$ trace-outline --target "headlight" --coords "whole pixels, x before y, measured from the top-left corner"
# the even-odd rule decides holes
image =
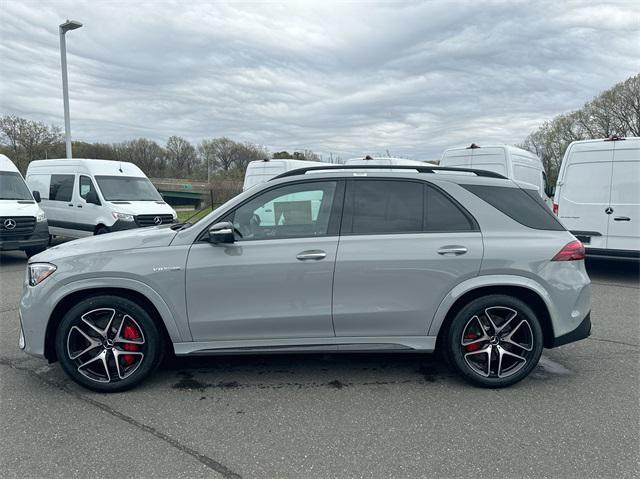
[[[134,216],[130,214],[116,212],[112,212],[112,216],[117,220],[128,221],[134,221]]]
[[[46,216],[44,212],[42,211],[41,211],[37,214],[36,219],[36,221],[39,222],[45,221],[46,220]]]
[[[39,284],[56,271],[57,267],[55,265],[48,263],[31,263],[28,265],[29,283],[31,286],[35,286]]]
[[[177,214],[178,213],[174,212],[172,214],[173,221],[176,221],[177,219]]]

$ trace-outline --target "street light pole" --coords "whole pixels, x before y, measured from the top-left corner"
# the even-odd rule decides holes
[[[81,23],[76,21],[68,20],[59,26],[61,60],[62,76],[63,98],[64,110],[65,132],[66,156],[68,159],[72,159],[72,151],[70,131],[69,95],[68,94],[67,63],[66,58],[66,42],[65,35],[67,31],[73,30],[82,27]]]

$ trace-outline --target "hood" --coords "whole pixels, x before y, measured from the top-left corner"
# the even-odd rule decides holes
[[[168,246],[178,232],[172,230],[170,225],[162,225],[156,227],[138,228],[96,236],[91,236],[57,245],[31,258],[30,262],[55,262],[56,259],[75,256],[125,250]]]
[[[38,204],[34,201],[27,203],[16,200],[0,200],[0,216],[36,216],[40,211]],[[24,202],[29,200],[20,200]]]
[[[117,201],[113,202],[107,202],[111,211],[135,215],[158,214],[170,214],[175,215],[174,209],[169,205],[165,203],[160,204],[159,202],[153,201]]]

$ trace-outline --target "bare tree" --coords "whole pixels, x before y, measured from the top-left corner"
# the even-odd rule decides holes
[[[191,178],[193,174],[197,169],[198,163],[198,159],[195,148],[189,142],[183,138],[178,136],[171,136],[168,140],[165,148],[166,152],[167,167],[169,171],[174,177],[181,178]]]
[[[26,171],[27,166],[32,160],[47,157],[49,152],[55,148],[62,140],[62,136],[60,130],[57,126],[48,126],[42,122],[34,121],[14,116],[3,116],[0,120],[0,141],[9,147],[13,155],[13,159],[21,171]]]

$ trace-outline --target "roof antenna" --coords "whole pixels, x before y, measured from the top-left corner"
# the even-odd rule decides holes
[[[373,160],[373,159],[370,155],[366,155],[364,159],[365,160]]]
[[[122,173],[123,173],[123,171],[121,167],[121,161],[119,161],[119,172]]]

